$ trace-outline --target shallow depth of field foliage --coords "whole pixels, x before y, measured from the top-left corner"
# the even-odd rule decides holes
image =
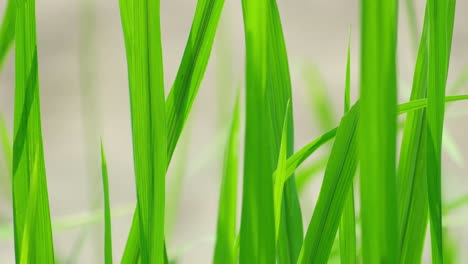
[[[442,150],[452,157],[457,157],[453,142],[447,146],[449,134],[444,134],[445,109],[449,106],[463,108],[468,95],[456,95],[467,79],[460,76],[454,84],[448,82],[456,5],[456,0],[427,0],[423,19],[418,21],[413,0],[360,0],[360,27],[359,58],[351,57],[351,38],[341,46],[348,51],[343,59],[343,102],[340,121],[336,124],[326,85],[315,67],[305,65],[302,71],[311,92],[313,115],[317,116],[317,128],[327,132],[294,150],[295,124],[308,121],[294,119],[294,104],[287,44],[281,21],[281,11],[276,0],[241,0],[245,36],[245,73],[242,85],[232,84],[233,80],[225,79],[225,87],[238,87],[237,96],[217,98],[231,108],[223,142],[224,156],[220,177],[219,198],[216,226],[212,227],[214,244],[212,262],[216,264],[243,263],[422,263],[462,263],[456,253],[467,245],[454,243],[446,230],[445,217],[468,202],[467,198],[446,202],[442,186],[446,176],[442,168]],[[124,252],[114,252],[112,246],[112,219],[120,213],[110,203],[112,174],[108,172],[105,138],[99,142],[88,140],[89,160],[100,160],[102,184],[96,191],[94,207],[99,213],[88,219],[71,220],[73,225],[103,224],[100,256],[99,263],[177,263],[181,253],[168,250],[166,238],[172,230],[183,175],[189,173],[182,168],[189,157],[181,136],[190,126],[187,121],[199,91],[211,54],[225,0],[198,0],[189,35],[174,81],[165,79],[160,17],[161,13],[160,0],[119,0],[121,24],[127,65],[135,184],[136,200]],[[44,151],[41,128],[40,76],[35,9],[42,2],[33,0],[6,0],[0,31],[0,71],[9,52],[14,53],[15,75],[13,124],[7,124],[0,115],[0,149],[6,165],[0,173],[7,173],[8,185],[0,188],[12,213],[12,222],[0,222],[1,239],[14,239],[15,263],[72,263],[79,253],[81,239],[70,257],[54,248],[54,234],[67,228],[67,223],[51,222],[50,205],[45,162],[52,162]],[[397,64],[398,22],[403,13],[408,16],[416,57],[410,96],[405,103],[398,103],[400,86]],[[306,185],[315,178],[322,179],[317,201],[306,200],[314,206],[312,215],[304,217],[298,194],[308,192]],[[357,98],[351,98],[351,65],[353,60],[359,61]],[[174,162],[181,168],[174,175],[175,184],[168,186],[166,177],[169,165]],[[94,97],[92,81],[83,83],[83,96]],[[80,44],[83,63],[87,63],[90,47],[85,41]],[[92,134],[99,121],[91,120],[85,124],[88,135]],[[92,71],[82,67],[81,79],[92,78]],[[177,146],[183,155],[180,160],[172,159]],[[85,22],[84,39],[88,33]],[[89,105],[91,112],[97,106]]]

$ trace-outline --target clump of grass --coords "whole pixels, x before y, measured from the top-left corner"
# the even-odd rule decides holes
[[[442,217],[450,211],[467,203],[466,196],[442,208],[441,150],[445,103],[468,99],[468,95],[445,96],[454,20],[455,0],[428,0],[415,67],[410,102],[397,105],[397,48],[398,1],[361,0],[361,42],[360,97],[355,104],[351,103],[350,45],[348,40],[344,97],[344,112],[338,125],[295,152],[292,89],[286,43],[282,30],[280,13],[275,0],[242,0],[246,51],[244,168],[239,168],[242,99],[237,98],[227,141],[221,181],[213,263],[325,263],[338,254],[342,263],[355,263],[362,258],[362,263],[421,263],[427,223],[430,218],[433,263],[449,262],[455,260],[454,247],[442,226]],[[183,57],[175,80],[166,99],[164,89],[159,0],[119,0],[127,59],[137,203],[121,263],[168,263],[176,258],[166,250],[166,172],[200,87],[209,59],[224,0],[199,0]],[[41,129],[34,0],[9,1],[0,32],[0,67],[15,36],[16,79],[12,171],[15,253],[17,263],[53,263],[55,258],[48,200]],[[305,160],[333,139],[330,155],[316,164],[326,164],[319,196],[305,235],[295,173]],[[113,262],[110,193],[105,152],[101,142],[101,154],[104,212],[100,218],[75,219],[74,223],[97,222],[104,218],[104,263]],[[240,230],[237,229],[237,195],[239,170],[243,176]],[[324,127],[333,127],[331,109],[322,104],[318,109]],[[356,212],[354,182],[358,164],[360,168],[360,212]],[[401,143],[397,141],[398,130],[397,119],[398,114],[407,114]],[[11,150],[5,126],[0,128],[4,152]],[[300,187],[310,180],[310,176],[300,176]],[[413,14],[411,25],[413,31],[417,31]],[[396,160],[398,143],[400,147],[399,164]]]

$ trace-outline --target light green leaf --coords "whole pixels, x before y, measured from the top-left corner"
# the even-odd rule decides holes
[[[444,0],[440,1],[428,0],[429,30],[428,55],[428,83],[427,98],[428,98],[426,123],[427,129],[427,182],[429,198],[429,207],[432,253],[432,259],[433,263],[443,263],[442,229],[441,174],[441,150],[445,105],[444,101],[452,39],[455,4],[455,0]]]
[[[341,216],[341,220],[339,228],[340,250],[340,258],[342,263],[347,263],[352,264],[356,263],[356,241],[355,220],[354,197],[354,189],[352,184],[350,189],[347,195],[343,211]],[[347,55],[346,72],[345,91],[344,110],[345,114],[349,110],[350,106],[350,92],[351,88],[350,69],[350,37],[349,35],[348,44]]]
[[[15,243],[15,251],[17,263],[31,262],[36,263],[54,263],[54,253],[50,217],[43,146],[42,139],[40,109],[40,100],[38,76],[38,64],[36,42],[35,0],[27,1],[16,1],[16,27],[15,72],[16,78],[14,112],[13,168],[13,204]],[[28,217],[34,217],[34,224],[28,222]],[[32,185],[36,189],[32,191]],[[33,211],[27,214],[28,210]],[[27,251],[23,253],[23,248]],[[27,209],[35,207],[35,209]]]
[[[346,200],[351,189],[353,180],[357,165],[357,157],[358,137],[356,136],[358,123],[359,105],[355,105],[344,116],[338,128],[330,157],[325,173],[318,200],[313,213],[303,245],[298,263],[326,263],[330,253],[340,221],[343,208]]]
[[[397,98],[396,55],[398,12],[398,1],[394,0],[383,1],[361,0],[361,82],[360,101],[361,105],[360,120],[360,150],[360,192],[362,227],[362,243],[363,263],[397,263],[399,259],[399,241],[396,178]]]
[[[104,244],[104,256],[105,256],[104,260],[105,264],[113,264],[112,257],[112,239],[111,216],[110,201],[109,192],[108,175],[106,157],[102,141],[101,139],[101,153],[102,175],[103,188],[104,200],[104,221],[105,225],[104,239],[105,237]]]
[[[16,15],[15,0],[7,0],[7,3],[0,28],[0,72],[4,62],[11,47],[14,40],[15,34],[15,25]]]
[[[218,210],[218,217],[216,237],[215,250],[213,263],[218,264],[233,264],[237,262],[236,237],[237,200],[237,187],[238,165],[240,112],[239,105],[239,98],[238,96],[233,114],[232,122],[224,157],[224,161],[223,176],[221,182],[221,189]]]

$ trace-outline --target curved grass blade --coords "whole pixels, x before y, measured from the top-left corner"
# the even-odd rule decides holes
[[[417,263],[421,262],[422,252],[424,243],[427,224],[428,205],[427,196],[426,159],[426,128],[424,125],[426,118],[425,108],[415,111],[408,112],[405,123],[400,153],[400,158],[397,177],[398,189],[398,199],[400,232],[400,261],[403,263]],[[425,99],[427,92],[428,55],[427,52],[427,40],[428,22],[427,7],[424,22],[413,79],[413,84],[411,96],[411,100]]]
[[[13,201],[15,240],[15,252],[18,263],[23,262],[22,258],[27,255],[27,260],[36,263],[54,263],[54,255],[47,188],[42,139],[40,111],[40,102],[38,76],[38,67],[36,41],[35,8],[35,0],[23,1],[16,1],[16,51],[15,61],[16,79],[14,113],[13,170]],[[35,211],[34,224],[28,227],[29,231],[25,233],[26,223],[26,212],[29,205],[28,200],[30,196],[33,177],[37,177],[37,193],[34,200],[37,207]],[[28,252],[22,252],[22,248],[28,248]],[[37,175],[32,175],[33,171],[37,171]],[[37,164],[30,162],[37,159]],[[29,246],[24,246],[26,242]]]
[[[267,103],[267,107],[271,117],[272,124],[272,133],[273,141],[270,142],[273,146],[270,156],[273,161],[273,168],[276,168],[280,153],[281,143],[285,122],[284,117],[287,116],[287,138],[285,138],[287,144],[286,153],[286,158],[294,153],[294,136],[293,109],[291,84],[286,46],[279,13],[277,1],[268,1],[267,26],[267,64],[268,68],[267,73],[267,88],[265,92]],[[302,215],[294,175],[287,175],[284,185],[281,203],[281,207],[277,249],[278,263],[296,263],[302,245],[303,235],[303,230]],[[290,110],[288,110],[287,104],[290,104]]]
[[[356,136],[358,123],[359,105],[355,105],[344,116],[338,128],[335,140],[326,170],[318,200],[311,220],[308,229],[301,252],[298,263],[326,263],[332,247],[338,227],[345,202],[351,189],[353,180],[357,165],[357,157],[358,137]]]
[[[286,173],[287,162],[288,134],[288,116],[290,112],[287,111],[284,118],[283,128],[280,147],[278,161],[276,170],[273,177],[273,186],[274,190],[273,194],[274,204],[275,226],[275,234],[277,243],[279,239],[280,217],[281,217],[282,203],[284,185],[289,176]],[[290,109],[289,102],[288,103],[288,110]]]
[[[169,161],[173,153],[196,96],[205,72],[211,52],[216,31],[223,6],[225,1],[223,0],[199,0],[197,5],[191,30],[178,72],[174,83],[167,99],[167,107],[168,147],[168,153]]]
[[[109,192],[108,177],[106,157],[103,145],[101,139],[101,152],[102,174],[103,189],[104,197],[104,213],[105,231],[104,235],[105,239],[104,248],[105,255],[104,262],[106,264],[113,264],[112,257],[112,239],[111,216],[110,203]]]
[[[238,164],[239,132],[240,119],[239,100],[239,96],[236,101],[230,132],[225,152],[223,173],[219,203],[215,249],[213,263],[216,264],[233,264],[237,262],[236,241],[236,228],[237,206],[237,186]]]
[[[361,174],[360,181],[362,229],[362,241],[363,263],[397,263],[399,259],[398,218],[396,176],[397,105],[396,51],[398,2],[394,0],[383,1],[361,0],[361,84],[360,99],[361,107],[360,134],[363,144],[360,144],[360,150]]]
[[[427,96],[428,100],[427,109],[427,181],[428,192],[432,253],[432,259],[433,263],[443,263],[442,213],[441,190],[441,150],[445,105],[444,101],[450,54],[452,39],[455,4],[455,0],[446,0],[442,1],[428,0],[429,27],[428,58],[428,77],[429,75]]]
[[[346,199],[341,217],[341,220],[339,228],[340,250],[340,258],[342,263],[347,263],[352,264],[356,263],[356,241],[355,220],[354,197],[354,190],[352,183]],[[350,36],[349,34],[348,43],[347,54],[346,73],[345,90],[344,109],[344,113],[348,112],[350,107],[350,93],[351,89],[350,68]]]
[[[191,109],[206,68],[213,44],[214,37],[224,2],[224,0],[199,0],[197,6],[190,34],[176,79],[166,102],[167,153],[166,163],[169,164],[175,149],[176,145]],[[131,41],[135,33],[133,27],[134,14],[132,13],[134,1],[120,0],[121,17],[127,53],[127,61],[129,72],[134,68],[132,52],[133,48]],[[136,238],[139,234],[140,227],[134,226],[140,224],[137,214],[139,210],[135,209],[132,225],[122,259],[128,263],[138,258],[140,251],[140,245]],[[129,73],[129,82],[132,83],[132,74]]]
[[[15,0],[7,0],[7,3],[2,22],[0,26],[0,72],[4,62],[11,47],[14,40],[15,34],[15,25],[16,15]]]

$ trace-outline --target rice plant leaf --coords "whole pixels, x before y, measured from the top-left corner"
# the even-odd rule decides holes
[[[333,139],[336,135],[338,128],[336,127],[318,137],[303,147],[287,159],[287,170],[286,174],[289,175],[293,173],[300,165],[318,149],[324,145],[324,144]],[[412,101],[408,102],[398,105],[397,112],[398,115],[404,114],[423,109],[427,106],[427,99],[419,99]],[[447,103],[452,102],[468,100],[468,95],[459,95],[457,96],[447,96],[445,100]],[[355,103],[353,107],[354,107],[359,103]],[[358,112],[358,110],[355,111]]]
[[[308,228],[299,259],[298,263],[326,263],[328,259],[335,237],[346,200],[351,189],[352,183],[357,166],[358,130],[359,105],[357,104],[350,109],[344,116],[338,128],[329,161],[326,170],[318,200],[311,220]]]
[[[443,263],[442,213],[441,190],[441,150],[445,105],[444,101],[452,39],[455,4],[455,0],[448,0],[442,1],[428,0],[429,27],[428,58],[428,66],[427,117],[426,121],[427,129],[427,182],[429,201],[429,207],[431,238],[432,252],[432,259],[433,263]]]
[[[276,170],[273,177],[273,183],[274,193],[273,191],[274,199],[274,203],[275,225],[275,231],[276,241],[278,241],[279,237],[280,219],[282,206],[283,190],[285,182],[288,177],[286,173],[287,159],[287,151],[288,143],[287,145],[288,133],[288,117],[289,111],[287,111],[284,118],[283,129],[281,140],[279,155]],[[288,103],[288,110],[289,108],[289,101]]]
[[[39,86],[38,77],[38,64],[36,42],[35,7],[35,0],[16,1],[16,32],[15,66],[16,78],[14,112],[13,168],[12,172],[13,176],[12,180],[15,251],[17,263],[22,263],[27,260],[36,263],[54,263],[54,255],[47,188],[41,127]],[[30,214],[34,214],[34,224],[27,227],[27,211],[32,205],[27,198],[33,196],[36,209]],[[37,189],[31,194],[33,184]],[[27,252],[23,252],[22,248],[27,248]],[[33,183],[33,179],[38,182]]]
[[[237,198],[237,183],[238,167],[239,129],[240,121],[239,100],[238,96],[233,115],[232,122],[224,157],[224,161],[223,176],[221,182],[221,189],[218,210],[218,217],[215,248],[213,263],[216,264],[233,264],[237,262],[236,239]]]
[[[178,72],[174,83],[167,99],[167,107],[168,147],[168,153],[169,161],[173,153],[194,101],[197,94],[207,66],[222,9],[225,1],[223,0],[199,0],[196,9],[190,33]]]
[[[287,117],[286,122],[287,126],[286,151],[286,158],[294,153],[294,137],[293,108],[290,73],[286,45],[282,28],[280,15],[276,0],[269,0],[268,3],[267,15],[268,19],[266,23],[267,31],[267,88],[265,92],[267,103],[268,111],[271,117],[272,127],[272,136],[273,140],[271,143],[273,147],[270,156],[273,161],[273,168],[276,168],[280,153],[281,143],[284,132],[285,116]],[[281,203],[281,207],[277,249],[278,263],[296,263],[302,245],[303,235],[303,230],[302,215],[294,175],[287,175],[284,185]],[[288,111],[288,103],[291,107]]]
[[[208,62],[222,8],[224,4],[224,0],[199,0],[197,6],[189,37],[185,49],[181,64],[178,71],[176,78],[166,102],[165,110],[166,114],[167,148],[167,154],[166,161],[168,166],[196,96]],[[120,0],[120,9],[122,24],[126,44],[127,60],[129,72],[129,78],[130,86],[133,81],[134,70],[133,47],[131,41],[134,37],[135,33],[134,25],[135,15],[132,11],[134,7],[134,1],[124,0]],[[140,227],[134,226],[140,224],[137,213],[139,209],[135,209],[132,225],[122,259],[131,261],[138,257],[140,253],[140,246],[136,238],[139,234]]]
[[[424,124],[426,118],[425,109],[422,109],[414,111],[408,112],[405,123],[401,146],[397,178],[398,188],[398,198],[400,233],[400,261],[403,263],[417,263],[421,262],[422,252],[424,243],[427,224],[428,205],[427,196],[426,159],[426,128]],[[428,24],[427,7],[426,12],[414,73],[411,100],[425,99],[427,92],[427,77],[428,69],[427,38]]]
[[[139,217],[139,238],[141,249],[141,260],[145,263],[162,263],[164,258],[165,177],[167,166],[167,149],[166,114],[165,105],[162,54],[160,24],[160,1],[145,1],[137,1],[132,4],[121,1],[122,19],[128,55],[127,56],[128,65],[130,98],[136,184],[137,188],[137,202]]]
[[[106,264],[113,264],[112,255],[112,238],[111,217],[110,200],[108,179],[107,164],[106,157],[103,144],[101,139],[101,160],[103,189],[104,199],[104,218],[105,228],[104,239],[105,237],[104,246],[104,257],[105,255],[104,262]]]
[[[269,9],[268,1],[251,1],[243,0],[242,4],[243,8],[246,55],[246,116],[245,137],[243,191],[240,236],[240,244],[239,263],[274,263],[276,258],[272,176],[275,162],[269,154],[273,152],[272,142],[274,142],[270,117],[266,97],[268,69],[267,64],[268,35],[267,28]]]
[[[362,243],[363,263],[397,263],[399,259],[398,218],[396,178],[396,150],[397,128],[397,89],[396,66],[397,20],[398,2],[394,0],[384,1],[361,0],[361,82],[360,101],[361,105],[360,136],[362,143],[359,150],[361,174],[360,180],[362,231]]]
[[[6,6],[2,22],[0,26],[0,71],[11,47],[15,37],[15,29],[16,13],[15,0],[7,0]]]
[[[38,173],[39,165],[38,151],[34,156],[36,157],[32,160],[33,170],[30,176],[31,178],[31,184],[28,195],[27,206],[25,214],[24,226],[23,231],[22,238],[21,251],[21,255],[19,259],[19,263],[23,263],[25,264],[29,263],[34,262],[34,253],[37,248],[34,248],[31,242],[31,240],[35,239],[34,231],[34,227],[36,219],[38,212],[38,200],[37,200],[39,192],[39,177]]]
[[[302,168],[296,172],[296,182],[298,191],[300,194],[304,192],[305,191],[308,184],[319,175],[319,172],[323,171],[325,168],[328,161],[328,154],[327,156],[321,157],[309,164],[302,166]]]
[[[347,263],[352,264],[356,263],[356,247],[355,220],[354,197],[354,191],[353,184],[351,184],[351,188],[348,192],[345,202],[344,207],[342,214],[339,228],[340,250],[340,257],[342,263]],[[351,88],[350,69],[350,35],[348,41],[347,56],[346,71],[345,92],[344,109],[344,113],[348,112],[350,107],[350,92]]]

